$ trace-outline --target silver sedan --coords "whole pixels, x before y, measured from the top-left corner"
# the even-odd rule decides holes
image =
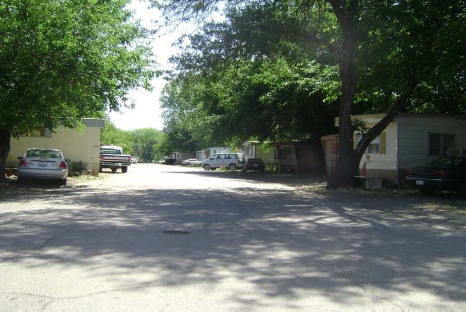
[[[182,165],[196,165],[200,166],[202,162],[202,161],[195,159],[187,159],[182,161]]]
[[[60,181],[60,184],[66,185],[68,173],[68,165],[69,159],[64,159],[62,152],[58,149],[38,148],[32,148],[27,150],[24,156],[18,158],[20,161],[18,167],[18,181],[21,181],[25,179],[52,179]]]

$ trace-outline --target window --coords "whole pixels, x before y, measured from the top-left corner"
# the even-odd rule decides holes
[[[446,155],[446,151],[450,148],[455,147],[455,135],[453,134],[445,134],[429,133],[429,155],[434,155],[438,156],[442,155]]]
[[[379,136],[375,137],[371,142],[367,148],[365,152],[371,154],[385,154],[385,132],[384,132]],[[362,138],[362,134],[356,134],[355,142],[355,146],[357,146]]]
[[[120,154],[119,151],[120,150],[114,149],[108,149],[102,148],[100,151],[101,154],[112,154],[116,155]]]
[[[279,148],[278,153],[279,159],[287,159],[287,155],[289,155],[293,154],[293,147],[288,147],[287,146]]]

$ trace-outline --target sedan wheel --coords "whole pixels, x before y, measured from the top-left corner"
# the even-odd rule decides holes
[[[204,170],[210,170],[210,166],[207,164],[206,164],[203,166]]]

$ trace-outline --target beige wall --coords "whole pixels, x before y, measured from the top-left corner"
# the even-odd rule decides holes
[[[365,152],[361,159],[359,167],[362,169],[365,162],[366,162],[366,169],[391,170],[397,171],[397,164],[398,142],[398,122],[391,122],[384,131],[385,133],[385,154],[377,153],[371,153]],[[373,126],[375,124],[369,124],[369,126]],[[369,157],[369,161],[367,160],[367,156]]]
[[[338,137],[335,133],[334,135],[329,135],[321,137],[322,145],[324,150],[326,169],[327,174],[329,175],[333,174],[335,169],[338,151],[339,151],[339,144]]]
[[[7,166],[12,165],[16,166],[18,162],[17,157],[23,156],[28,148],[55,148],[61,150],[65,158],[70,159],[72,163],[82,161],[86,170],[91,170],[91,174],[97,176],[99,167],[100,135],[100,127],[86,127],[80,131],[62,127],[58,127],[54,133],[52,133],[51,138],[41,137],[20,137],[19,139],[11,138],[11,149],[7,161]]]

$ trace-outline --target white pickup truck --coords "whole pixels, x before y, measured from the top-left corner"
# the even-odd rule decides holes
[[[103,169],[108,168],[113,172],[115,172],[119,169],[121,169],[122,173],[127,173],[128,168],[131,164],[131,155],[124,155],[122,147],[118,146],[101,146],[100,151],[100,163],[99,172],[102,172]]]

